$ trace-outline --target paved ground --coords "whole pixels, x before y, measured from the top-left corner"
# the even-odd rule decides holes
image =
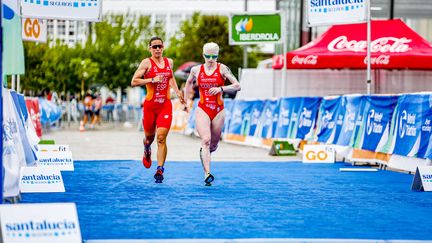
[[[98,126],[94,129],[83,132],[79,132],[77,124],[64,125],[64,128],[56,129],[52,129],[43,134],[43,139],[54,139],[57,144],[68,144],[73,154],[74,160],[140,160],[142,155],[143,149],[142,142],[143,136],[143,132],[138,130],[134,123],[130,127],[120,123],[114,124],[105,124]],[[279,161],[300,161],[301,157],[277,157],[268,155],[268,150],[263,148],[258,148],[221,142],[218,149],[213,155],[213,161],[266,161],[270,162]],[[167,161],[199,161],[199,154],[200,142],[199,138],[188,136],[175,132],[171,132],[168,137],[168,152]],[[152,146],[152,150],[156,152],[156,142]]]

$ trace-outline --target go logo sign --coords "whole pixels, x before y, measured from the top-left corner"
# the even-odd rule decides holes
[[[334,163],[335,159],[335,153],[333,148],[327,145],[306,145],[304,146],[303,155],[303,162],[306,163]]]
[[[24,23],[24,32],[26,36],[31,37],[38,38],[41,32],[41,27],[39,24],[39,23],[38,19],[29,19],[27,18]]]
[[[36,41],[45,42],[46,40],[46,28],[47,30],[46,24],[46,20],[33,19],[29,18],[25,18],[24,20],[23,18],[22,31],[22,35],[24,40]]]

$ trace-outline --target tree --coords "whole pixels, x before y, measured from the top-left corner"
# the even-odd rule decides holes
[[[189,61],[203,62],[202,51],[203,45],[208,42],[214,42],[218,44],[220,48],[220,52],[218,60],[230,67],[234,75],[238,76],[238,68],[242,67],[243,59],[243,49],[239,46],[235,46],[229,45],[228,34],[228,18],[225,16],[217,16],[213,15],[209,16],[205,15],[201,15],[195,12],[189,20],[184,21],[181,25],[180,31],[171,39],[171,46],[166,51],[168,56],[173,57],[176,65],[177,66]],[[257,64],[257,57],[256,53],[257,47],[254,47],[248,57],[248,61],[252,67]]]

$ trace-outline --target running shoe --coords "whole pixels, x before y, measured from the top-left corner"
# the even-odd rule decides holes
[[[162,183],[162,182],[164,178],[163,174],[164,172],[164,168],[162,166],[158,166],[156,172],[154,176],[155,180],[155,183]]]
[[[212,174],[208,173],[207,174],[207,175],[204,182],[205,182],[205,186],[211,186],[211,182],[215,181],[214,180],[214,176]]]
[[[152,163],[151,156],[151,151],[150,149],[148,150],[144,150],[144,154],[142,160],[142,162],[145,168],[150,168]]]

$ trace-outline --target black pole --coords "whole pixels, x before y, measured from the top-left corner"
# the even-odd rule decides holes
[[[390,18],[391,20],[394,19],[394,0],[390,0]]]

